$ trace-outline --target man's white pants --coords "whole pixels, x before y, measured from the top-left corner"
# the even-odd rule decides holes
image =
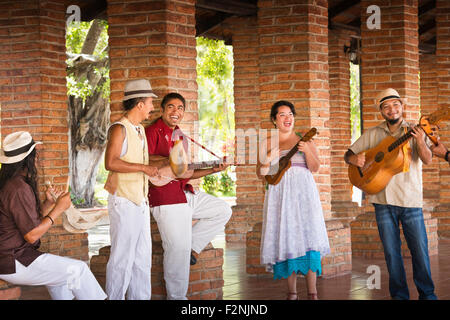
[[[46,253],[41,255],[37,258],[27,267],[16,260],[15,263],[16,269],[16,273],[7,275],[1,274],[0,279],[18,285],[38,286],[42,285],[46,286],[53,300],[71,300],[75,298],[78,300],[103,300],[107,297],[99,284],[85,262],[69,258]]]
[[[106,270],[106,290],[109,300],[124,300],[126,294],[128,300],[151,300],[151,257],[152,251],[150,225],[150,217],[149,208],[145,201],[139,206],[135,204],[127,199],[113,195],[109,195],[108,200],[108,208],[110,223],[111,251]]]
[[[208,243],[212,241],[217,234],[224,230],[225,225],[231,217],[231,208],[225,201],[205,193],[198,191],[195,195],[189,192],[185,192],[188,203],[158,206],[152,208],[152,213],[158,225],[164,251],[164,277],[166,285],[167,299],[172,300],[185,300],[189,282],[190,260],[191,249],[198,253],[200,253]],[[192,228],[192,220],[198,220],[198,221]]]

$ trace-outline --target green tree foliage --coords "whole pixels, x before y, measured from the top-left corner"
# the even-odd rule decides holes
[[[233,58],[231,46],[225,46],[224,41],[208,39],[201,37],[197,37],[197,75],[198,91],[200,136],[203,143],[218,154],[228,152],[233,152],[234,130],[234,108],[233,85]]]
[[[360,74],[359,65],[356,65],[350,62],[350,99],[351,113],[350,117],[352,134],[352,142],[356,141],[360,137],[361,133],[361,121],[360,98]]]
[[[110,90],[109,67],[105,67],[103,68],[95,68],[96,73],[106,78],[107,80],[103,85],[97,88],[93,88],[87,79],[77,79],[72,75],[69,74],[66,78],[67,82],[68,95],[73,96],[77,98],[81,98],[85,101],[87,97],[92,96],[94,90],[101,91],[104,98],[109,98]],[[82,48],[89,30],[93,21],[89,22],[72,22],[66,30],[66,52],[69,56],[66,62],[69,68],[74,66],[70,57],[71,55],[81,54]],[[108,26],[107,21],[102,20],[101,23],[104,27],[96,46],[93,55],[98,61],[105,59],[108,59]]]
[[[202,144],[219,155],[232,155],[234,152],[234,133],[235,125],[234,120],[233,73],[233,60],[232,47],[225,45],[223,41],[197,37],[197,72],[200,138]],[[216,195],[220,195],[228,196],[235,195],[235,184],[232,178],[233,173],[230,167],[226,171],[222,172],[219,179],[218,174],[207,176],[202,179],[201,186],[205,192]],[[205,160],[209,157],[204,151],[200,159]]]

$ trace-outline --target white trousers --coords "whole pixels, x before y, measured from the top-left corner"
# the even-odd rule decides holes
[[[110,225],[111,250],[106,270],[106,290],[109,300],[124,300],[126,295],[128,300],[151,300],[151,257],[152,251],[150,225],[150,215],[148,206],[145,201],[139,206],[124,198],[113,195],[109,195],[108,200],[108,209]]]
[[[164,251],[164,276],[168,300],[187,300],[186,296],[189,282],[190,260],[191,249],[198,253],[200,253],[208,243],[212,241],[217,234],[224,230],[225,225],[231,217],[231,208],[225,201],[205,193],[201,192],[194,194],[185,191],[188,203],[158,206],[152,208],[152,213],[158,225]],[[199,221],[192,227],[192,219]]]
[[[104,300],[107,296],[88,267],[86,263],[80,260],[44,253],[37,258],[27,267],[15,260],[16,273],[7,275],[1,274],[0,279],[18,285],[38,286],[42,285],[46,286],[53,300],[71,300],[75,298],[78,300]]]

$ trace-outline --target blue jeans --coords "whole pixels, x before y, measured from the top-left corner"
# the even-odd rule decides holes
[[[393,299],[409,299],[409,293],[403,261],[401,253],[401,244],[399,222],[401,223],[406,241],[412,257],[413,274],[413,278],[419,294],[419,299],[427,299],[432,300],[437,298],[434,292],[434,285],[432,281],[428,251],[428,241],[423,217],[422,208],[408,208],[389,205],[374,204],[379,234],[383,245],[386,263],[389,274],[389,288],[390,294]]]

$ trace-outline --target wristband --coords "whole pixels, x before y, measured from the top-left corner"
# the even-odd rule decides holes
[[[450,153],[450,151],[447,151],[444,158],[447,162],[449,161],[448,157]]]
[[[47,215],[43,218],[49,218],[51,221],[52,226],[54,224],[54,220],[48,215]]]

